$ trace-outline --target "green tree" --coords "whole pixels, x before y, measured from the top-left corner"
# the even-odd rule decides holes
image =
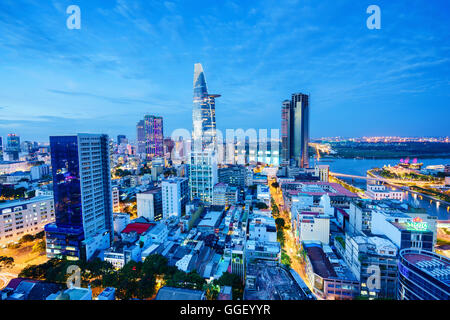
[[[0,271],[3,268],[11,268],[14,264],[14,258],[12,257],[4,256],[0,256]]]
[[[278,230],[283,229],[285,225],[285,220],[282,218],[276,218],[275,221]]]
[[[214,281],[215,284],[221,286],[231,286],[232,288],[232,292],[233,300],[242,300],[243,296],[244,288],[243,281],[238,275],[227,272],[226,272],[222,274],[222,275],[219,279],[215,280]]]
[[[32,249],[32,253],[33,252],[45,253],[46,249],[46,244],[45,240],[42,240],[33,245]]]
[[[19,239],[19,243],[23,243],[30,242],[34,241],[35,237],[33,235],[29,234],[26,234]]]
[[[256,208],[261,209],[268,209],[268,207],[265,203],[261,202],[257,202],[255,205]]]

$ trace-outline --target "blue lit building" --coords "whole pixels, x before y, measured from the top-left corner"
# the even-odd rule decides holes
[[[291,99],[282,102],[281,125],[282,149],[282,161],[283,165],[289,165],[292,161],[302,168],[309,168],[309,162],[308,146],[309,140],[309,95],[301,93],[293,93]]]
[[[426,250],[414,249],[401,249],[398,266],[398,291],[397,300],[450,300],[450,259]]]
[[[47,251],[48,258],[89,259],[96,251],[108,248],[112,239],[113,233],[111,180],[110,173],[108,136],[99,134],[79,134],[75,136],[51,136],[50,141],[55,212],[55,222],[45,226]]]
[[[21,150],[20,145],[20,138],[18,135],[14,134],[8,134],[7,139],[7,144],[5,152],[8,156],[9,161],[15,161],[19,160],[19,154]]]
[[[193,89],[194,93],[193,98],[193,114],[192,118],[193,122],[193,136],[194,144],[195,146],[195,141],[201,142],[202,149],[212,144],[214,145],[216,141],[216,131],[215,108],[215,98],[220,97],[218,94],[208,94],[208,92],[204,73],[201,63],[196,63],[194,69],[194,78]]]

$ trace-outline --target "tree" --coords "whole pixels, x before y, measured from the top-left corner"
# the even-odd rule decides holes
[[[261,202],[257,202],[255,205],[256,208],[261,209],[268,209],[268,207],[265,203]]]
[[[279,243],[280,241],[281,247],[284,247],[285,240],[285,236],[283,230],[278,230],[277,233],[277,239]]]
[[[290,267],[292,262],[289,256],[285,251],[286,250],[282,250],[281,255],[281,262],[282,264],[287,266]]]
[[[6,256],[0,256],[0,271],[3,268],[11,268],[14,264],[14,258]]]
[[[243,296],[244,286],[242,280],[238,275],[227,272],[226,272],[222,274],[222,275],[218,280],[214,280],[215,284],[219,285],[220,286],[231,286],[232,288],[232,292],[233,300],[238,300],[238,299],[242,300]]]
[[[33,235],[29,234],[26,234],[19,239],[19,243],[23,243],[30,242],[34,241],[35,237]]]
[[[42,240],[33,245],[32,250],[32,252],[35,252],[44,253],[46,249],[46,244],[45,240]]]
[[[284,228],[285,224],[285,220],[282,218],[277,218],[276,217],[275,222],[277,226],[277,229],[281,229]]]

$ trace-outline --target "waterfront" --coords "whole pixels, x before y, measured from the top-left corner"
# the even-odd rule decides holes
[[[399,159],[337,159],[326,158],[317,163],[330,165],[330,171],[340,173],[363,176],[366,176],[366,171],[373,168],[379,168],[385,165],[389,165],[393,166],[399,163]],[[430,200],[422,200],[418,198],[416,200],[409,192],[405,200],[405,201],[416,204],[421,207],[426,208],[428,213],[433,216],[437,216],[441,220],[448,220],[450,215],[446,207],[437,205],[435,201],[430,203]],[[430,165],[446,164],[450,163],[450,158],[436,158],[434,159],[418,159],[418,162],[423,162],[423,167]],[[341,178],[344,180],[362,189],[366,189],[366,181],[362,180],[347,178]],[[315,160],[311,159],[311,163],[315,163]]]

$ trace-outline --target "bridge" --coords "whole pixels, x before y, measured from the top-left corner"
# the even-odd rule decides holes
[[[389,182],[387,179],[381,178],[371,177],[355,175],[345,174],[333,172],[330,172],[329,174],[336,177],[341,177],[357,179],[368,180],[379,181],[388,183]]]

